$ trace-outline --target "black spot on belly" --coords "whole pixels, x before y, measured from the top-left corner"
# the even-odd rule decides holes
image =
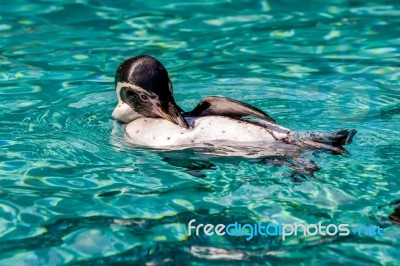
[[[184,132],[181,132],[181,134],[184,134]]]
[[[168,137],[167,140],[170,140],[170,137]]]
[[[202,131],[204,128],[205,127],[201,127]]]
[[[191,143],[194,143],[194,140],[192,140]]]
[[[225,133],[225,131],[222,131],[222,133]]]
[[[139,130],[137,130],[136,133],[139,133]]]

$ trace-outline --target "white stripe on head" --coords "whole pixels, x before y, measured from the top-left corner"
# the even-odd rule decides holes
[[[118,82],[116,87],[116,91],[118,100],[122,102],[122,100],[120,96],[120,92],[122,88],[127,87],[131,88],[132,90],[136,92],[145,94],[149,97],[148,102],[149,100],[152,104],[154,109],[158,109],[159,108],[158,104],[160,104],[160,100],[158,95],[152,92],[147,91],[140,87],[126,82]]]
[[[116,91],[118,102],[118,103],[114,110],[112,114],[112,117],[117,120],[124,123],[128,123],[140,117],[142,117],[142,115],[138,113],[134,110],[127,103],[123,102],[120,96],[120,92],[123,87],[129,87],[135,90],[136,91],[144,91],[142,88],[126,82],[118,82],[116,87]]]
[[[134,85],[130,83],[124,82],[117,82],[116,88],[116,92],[118,101],[121,101],[120,92],[123,87],[127,87],[131,88],[136,91],[141,92],[146,92],[144,93],[149,94],[149,92],[148,92],[142,88],[138,86]]]
[[[118,104],[113,113],[113,117],[118,120],[122,122],[131,121],[139,117],[144,116],[137,112],[126,102],[122,101],[120,93],[122,88],[129,88],[138,93],[143,94],[148,96],[148,99],[144,100],[151,103],[152,107],[152,112],[158,116],[163,117],[161,109],[161,105],[160,100],[158,95],[152,92],[147,91],[140,87],[130,83],[124,82],[118,82],[116,86],[116,92],[118,100]]]
[[[172,95],[173,95],[173,89],[171,81],[168,82],[169,89]]]

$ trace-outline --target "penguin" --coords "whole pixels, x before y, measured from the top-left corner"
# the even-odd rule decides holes
[[[327,151],[337,154],[347,153],[343,146],[350,144],[357,131],[353,129],[341,129],[333,133],[294,131],[279,125],[265,112],[251,105],[237,100],[224,97],[214,96],[207,97],[202,100],[191,111],[186,112],[177,105],[173,96],[173,87],[166,68],[156,58],[146,55],[140,55],[128,59],[122,62],[117,69],[115,76],[115,87],[118,103],[112,114],[112,118],[125,125],[124,134],[127,142],[140,146],[164,149],[180,149],[190,147],[236,147],[246,147],[247,154],[252,154],[248,147],[254,147],[254,155],[267,154],[281,144]]]

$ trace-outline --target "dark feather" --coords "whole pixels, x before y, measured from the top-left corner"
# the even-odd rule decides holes
[[[235,117],[254,116],[272,123],[275,123],[275,120],[261,110],[255,107],[250,105],[243,102],[228,98],[212,96],[213,97],[207,97],[200,101],[198,105],[190,112],[185,113],[185,115],[200,116],[218,115],[223,116]]]

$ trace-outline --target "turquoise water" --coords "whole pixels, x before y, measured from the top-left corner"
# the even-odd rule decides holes
[[[400,89],[400,5],[394,1],[301,1],[214,1],[185,3],[165,1],[80,1],[73,3],[66,1],[28,1],[2,2],[0,12],[0,146],[0,265],[59,265],[69,263],[86,265],[139,263],[152,265],[175,264],[289,264],[302,265],[321,264],[396,265],[400,258],[400,203],[399,161]],[[341,127],[355,128],[359,132],[349,147],[350,155],[340,156],[324,153],[308,153],[304,156],[315,161],[321,169],[313,177],[291,178],[292,168],[237,158],[222,158],[193,151],[165,152],[130,146],[124,143],[120,126],[110,119],[110,115],[116,103],[113,85],[113,75],[119,63],[126,58],[141,54],[156,56],[167,67],[174,85],[176,101],[188,111],[203,97],[210,95],[226,96],[245,101],[267,111],[281,125],[298,130],[335,130]],[[380,226],[384,228],[384,236],[293,236],[284,241],[280,237],[255,238],[250,241],[238,236],[188,236],[187,224],[192,218],[198,223],[263,222],[346,224],[354,226]]]

